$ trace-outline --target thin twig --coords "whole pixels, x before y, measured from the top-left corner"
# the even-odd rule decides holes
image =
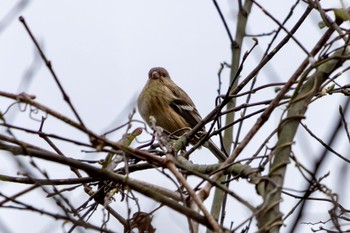
[[[43,60],[45,64],[48,68],[53,77],[61,92],[63,96],[63,98],[67,103],[73,112],[75,116],[81,125],[81,126],[85,128],[85,126],[81,118],[77,112],[70,99],[68,95],[65,91],[58,78],[56,74],[53,69],[51,61],[48,60],[45,55],[39,44],[36,39],[32,33],[23,16],[20,16],[19,18],[20,22],[24,25],[25,28],[35,45]]]

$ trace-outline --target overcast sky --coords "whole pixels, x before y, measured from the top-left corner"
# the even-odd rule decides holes
[[[138,93],[146,82],[148,70],[152,67],[161,66],[167,68],[172,78],[190,94],[203,117],[214,107],[218,88],[217,73],[222,62],[231,62],[229,39],[212,1],[195,0],[187,1],[136,0],[132,1],[60,1],[38,1],[29,1],[20,11],[13,14],[9,13],[19,1],[0,1],[0,70],[1,90],[14,93],[24,91],[37,96],[37,100],[67,115],[72,116],[47,68],[38,60],[37,70],[28,86],[23,85],[23,77],[33,62],[35,51],[33,43],[17,17],[22,15],[43,48],[56,73],[87,126],[100,133],[112,126],[115,127],[127,121],[128,114],[133,110]],[[306,55],[291,42],[259,75],[258,84],[287,80]],[[311,108],[315,115],[308,116],[308,123],[311,128],[319,128],[319,125],[332,125],[332,116],[320,119],[326,109],[321,107],[327,104],[328,112],[332,112],[336,115],[341,98],[334,97],[319,104],[315,103]],[[307,49],[311,48],[324,31],[318,28],[319,17],[315,11],[296,35]],[[249,19],[248,34],[258,34],[272,31],[276,26],[255,7]],[[242,76],[246,75],[256,66],[270,39],[259,38],[259,44],[245,64]],[[281,21],[285,18],[293,2],[275,0],[263,6]],[[218,1],[234,35],[235,31],[237,8],[236,1]],[[12,212],[7,219],[12,232],[23,232],[23,228],[29,224],[18,224],[19,220],[28,222],[30,213],[18,215]],[[66,127],[52,122],[49,126],[51,132],[78,137],[79,133],[66,131]],[[26,114],[16,116],[16,122],[25,122],[35,128],[40,123],[29,120]],[[272,89],[252,97],[254,101],[275,94]],[[175,224],[172,232],[179,232],[186,227],[186,222],[179,219],[180,225]],[[35,230],[29,232],[45,232],[45,227],[51,225],[49,221],[41,226],[33,226]],[[293,18],[298,18],[306,7],[302,4],[295,11]],[[0,164],[0,170],[11,174],[11,166]],[[249,49],[253,43],[251,39],[246,38],[243,50]],[[222,76],[223,84],[227,85],[229,71],[225,70]],[[11,102],[0,99],[1,110]],[[160,233],[169,230],[168,226],[157,226]],[[273,115],[277,124],[282,110]],[[312,152],[317,147],[310,143],[305,143]],[[325,129],[318,131],[319,135],[324,136],[329,132]],[[50,171],[53,177],[59,177],[60,171]],[[338,150],[350,149],[340,142]],[[116,140],[124,131],[113,136]],[[247,193],[256,191],[249,187]],[[58,226],[55,232],[62,232]],[[0,217],[5,212],[0,209]],[[286,25],[289,29],[294,23]],[[76,197],[85,199],[86,195]],[[23,135],[23,139],[32,139]],[[215,161],[210,158],[203,161]],[[149,210],[155,207],[150,204]],[[260,199],[252,202],[259,203]],[[141,119],[137,113],[136,118]]]

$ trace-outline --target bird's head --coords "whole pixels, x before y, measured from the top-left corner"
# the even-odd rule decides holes
[[[155,67],[151,69],[150,69],[149,73],[148,76],[149,74],[149,79],[155,80],[165,78],[170,78],[168,71],[164,68],[160,67]]]

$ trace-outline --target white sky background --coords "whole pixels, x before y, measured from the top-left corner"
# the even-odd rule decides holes
[[[87,127],[101,133],[114,122],[114,127],[124,123],[135,104],[136,98],[146,81],[148,71],[151,67],[160,66],[166,67],[177,84],[187,91],[196,104],[203,117],[214,107],[217,87],[217,73],[221,62],[230,62],[230,45],[228,37],[212,1],[193,0],[189,1],[102,1],[36,1],[30,2],[18,15],[23,15],[32,31],[41,44],[56,73]],[[0,69],[1,91],[16,93],[25,71],[32,63],[34,46],[23,26],[16,18],[0,32]],[[295,44],[291,43],[259,74],[258,84],[286,80],[306,56]],[[27,92],[37,96],[37,100],[73,118],[46,66],[42,65],[34,77]],[[6,219],[6,225],[14,232],[45,232],[47,227],[55,226],[54,232],[61,232],[60,221],[53,225],[52,220],[27,212],[20,213],[0,211],[0,221]],[[307,124],[321,136],[327,136],[327,125],[331,128],[333,119],[337,114],[341,98],[332,96],[315,103],[310,109],[315,115],[308,115]],[[307,49],[311,48],[323,32],[317,26],[319,18],[315,12],[296,35]],[[162,211],[164,215],[154,217],[165,224],[155,223],[159,232],[187,232],[187,222],[171,212]],[[268,32],[277,27],[255,7],[249,19],[248,33],[253,34]],[[236,22],[237,5],[235,1],[218,1],[233,34]],[[259,38],[259,46],[249,58],[242,73],[243,77],[251,71],[259,61],[269,39]],[[282,21],[294,2],[274,0],[270,5],[263,5],[276,17]],[[53,133],[79,138],[80,134],[54,121],[49,121],[46,126]],[[300,154],[298,158],[302,160],[314,159],[320,148],[311,141],[304,144],[312,151],[307,155]],[[15,1],[0,1],[0,21],[15,4]],[[28,114],[19,114],[15,120],[38,129],[39,123],[28,119]],[[247,197],[252,194],[253,204],[260,202],[251,186],[237,184],[237,188],[247,188]],[[62,177],[62,172],[71,172],[66,169],[50,169],[50,164],[46,165],[52,178]],[[273,89],[253,96],[253,101],[265,99],[267,95],[273,95]],[[0,167],[1,173],[12,174],[10,163],[2,163]],[[194,161],[205,163],[216,161],[209,156],[197,158],[194,154]],[[348,150],[350,146],[341,141],[336,149],[339,153]],[[295,176],[289,175],[286,181],[289,187],[296,188]],[[64,144],[64,151],[74,157],[74,152],[79,152],[71,146]],[[155,176],[155,183],[162,185],[159,173],[153,172],[146,175]],[[247,210],[235,210],[234,221]],[[271,117],[278,123],[282,109]],[[298,6],[294,18],[298,18],[304,9]],[[84,194],[76,197],[80,204],[88,197]],[[245,42],[245,51],[253,44],[248,37]],[[222,75],[223,83],[228,80],[228,69]],[[1,110],[10,103],[0,99]],[[264,135],[270,134],[272,128],[267,125]],[[44,146],[40,139],[25,136],[29,141],[37,140]],[[9,185],[0,183],[0,190],[6,189]],[[36,222],[31,231],[27,228],[31,222]],[[153,209],[156,205],[151,203],[148,210]],[[118,139],[121,134],[115,134],[113,138]],[[199,154],[208,153],[204,148]],[[251,152],[255,152],[253,140]],[[53,205],[50,201],[44,200],[49,205]],[[2,157],[9,156],[1,152]],[[244,133],[249,128],[247,124]],[[334,157],[334,162],[340,161]],[[136,118],[141,119],[137,113]]]

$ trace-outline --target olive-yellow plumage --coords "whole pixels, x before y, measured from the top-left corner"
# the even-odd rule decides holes
[[[197,125],[202,120],[193,102],[184,90],[183,90],[172,81],[167,70],[161,67],[155,67],[150,70],[148,75],[149,77],[145,86],[138,97],[138,109],[143,119],[149,124],[150,116],[153,116],[156,120],[156,125],[161,127],[170,133],[177,132],[177,136],[185,133],[181,129],[189,128],[190,129]],[[210,139],[204,146],[208,147],[220,161],[226,160],[226,156],[215,146]],[[204,127],[202,133],[205,132]]]

